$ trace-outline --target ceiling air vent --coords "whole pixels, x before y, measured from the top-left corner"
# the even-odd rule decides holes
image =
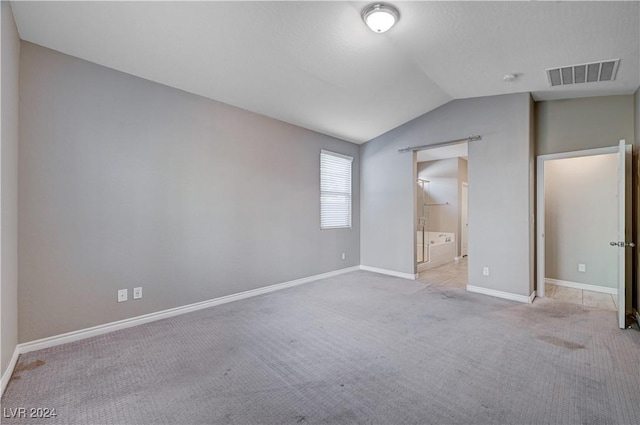
[[[555,86],[604,81],[611,81],[615,80],[617,71],[619,65],[620,59],[615,59],[599,62],[573,65],[556,68],[551,68],[546,70],[549,83],[551,86]]]

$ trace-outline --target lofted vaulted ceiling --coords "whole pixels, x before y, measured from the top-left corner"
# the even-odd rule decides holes
[[[371,32],[362,22],[360,12],[370,2],[267,2],[50,2],[11,2],[20,38],[92,62],[352,142],[363,143],[453,99],[531,91],[537,100],[633,93],[640,84],[640,3],[628,2],[391,2],[400,10],[400,22],[384,35]],[[549,87],[545,68],[621,58],[616,81]],[[503,82],[503,75],[516,73],[519,77],[511,83]]]

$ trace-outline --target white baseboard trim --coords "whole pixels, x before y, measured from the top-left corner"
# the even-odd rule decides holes
[[[566,287],[603,293],[614,295],[618,294],[617,288],[604,287],[576,282],[560,280],[549,278],[545,278],[545,284],[551,284]]]
[[[17,345],[14,350],[13,354],[7,367],[4,373],[2,374],[0,392],[0,396],[2,396],[7,386],[15,368],[20,353]]]
[[[16,349],[19,354],[35,351],[96,336],[131,327],[171,317],[231,302],[288,288],[339,275],[359,270],[360,266],[354,266],[333,271],[286,282],[272,285],[212,299],[183,306],[152,313],[92,327],[19,344]]]
[[[360,265],[360,270],[368,271],[381,274],[413,280],[417,280],[417,275],[415,274],[406,273],[385,269],[362,265]]]
[[[470,285],[467,285],[467,291],[496,297],[515,301],[530,304],[532,303],[535,296],[537,292],[533,291],[530,296],[520,295],[502,291]]]

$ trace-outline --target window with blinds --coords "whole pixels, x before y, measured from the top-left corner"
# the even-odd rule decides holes
[[[320,207],[321,229],[351,228],[352,224],[352,164],[353,158],[348,156],[324,150],[321,150],[320,159]]]

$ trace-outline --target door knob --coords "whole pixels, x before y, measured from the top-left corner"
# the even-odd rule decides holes
[[[632,248],[636,246],[636,244],[632,242],[617,242],[611,241],[610,244],[611,246],[626,247],[630,247]]]

